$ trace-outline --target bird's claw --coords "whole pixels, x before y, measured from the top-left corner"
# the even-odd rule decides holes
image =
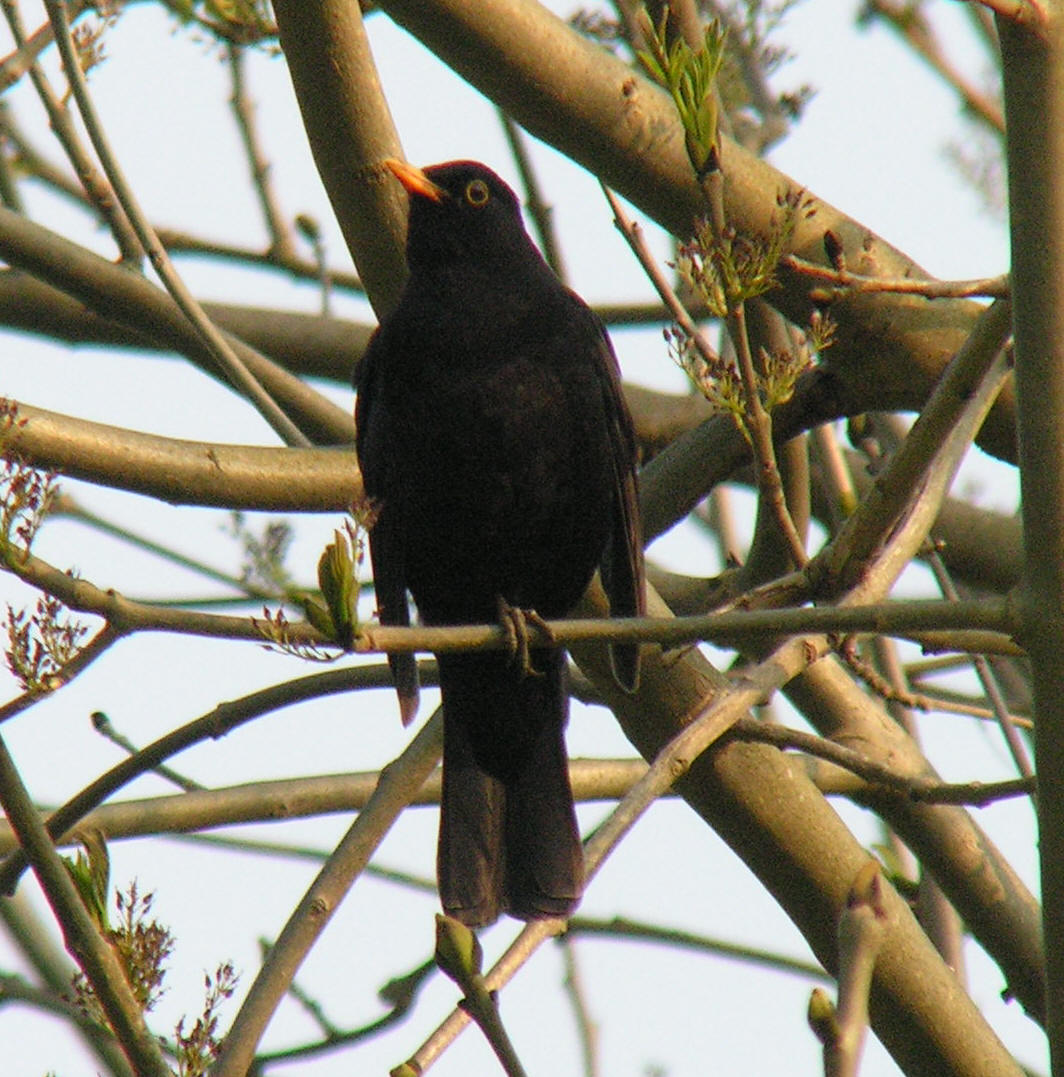
[[[549,641],[553,642],[554,636],[547,622],[533,609],[523,609],[512,605],[499,595],[497,602],[498,618],[507,640],[507,650],[511,664],[516,666],[521,676],[542,676],[541,672],[536,670],[531,660],[529,633],[529,623],[546,635]]]

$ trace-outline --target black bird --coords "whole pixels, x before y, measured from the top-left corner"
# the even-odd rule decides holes
[[[645,610],[636,486],[636,445],[614,354],[599,318],[555,277],[524,230],[517,198],[505,183],[483,164],[460,160],[420,170],[392,159],[384,162],[410,194],[406,290],[371,340],[357,375],[357,450],[371,513],[370,547],[380,621],[408,625],[407,589],[424,624],[491,623],[504,611],[531,609],[546,619],[568,614],[600,565],[614,615],[630,616]],[[568,712],[564,652],[558,648],[532,648],[525,663],[504,652],[438,655],[444,720],[443,787],[437,867],[442,905],[447,913],[472,926],[493,922],[503,909],[522,919],[569,915],[583,892],[583,859],[569,782],[563,732]],[[405,722],[417,708],[417,677],[412,655],[390,658]],[[622,686],[633,690],[638,674],[637,648],[613,648],[614,672]]]

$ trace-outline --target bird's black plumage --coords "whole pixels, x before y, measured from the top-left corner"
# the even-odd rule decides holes
[[[524,230],[516,197],[506,184],[482,164],[460,160],[421,170],[387,162],[411,195],[407,258],[410,275],[396,309],[383,320],[362,361],[357,380],[357,447],[366,493],[376,508],[369,541],[381,622],[408,624],[407,590],[426,624],[486,623],[498,618],[499,600],[553,619],[569,613],[600,564],[615,615],[636,615],[644,610],[633,429],[622,398],[617,361],[599,319],[547,267]],[[502,652],[439,655],[445,742],[438,871],[442,904],[449,914],[472,925],[492,922],[503,909],[520,918],[569,915],[582,893],[583,862],[568,776],[563,734],[568,706],[562,650],[533,649],[531,673]],[[392,663],[405,720],[416,707],[416,674],[411,656],[393,656]],[[614,648],[614,670],[624,687],[635,687],[638,654],[633,647]]]

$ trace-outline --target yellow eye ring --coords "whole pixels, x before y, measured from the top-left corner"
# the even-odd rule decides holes
[[[474,179],[467,184],[464,194],[468,204],[477,208],[484,206],[490,199],[490,192],[486,183],[482,180],[478,179]]]

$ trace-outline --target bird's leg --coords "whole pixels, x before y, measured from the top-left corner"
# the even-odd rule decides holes
[[[512,605],[501,596],[497,596],[497,606],[499,621],[507,638],[507,648],[511,663],[517,665],[521,676],[542,676],[531,663],[528,625],[530,623],[546,635],[549,641],[553,642],[554,636],[547,622],[533,609],[522,609]]]

